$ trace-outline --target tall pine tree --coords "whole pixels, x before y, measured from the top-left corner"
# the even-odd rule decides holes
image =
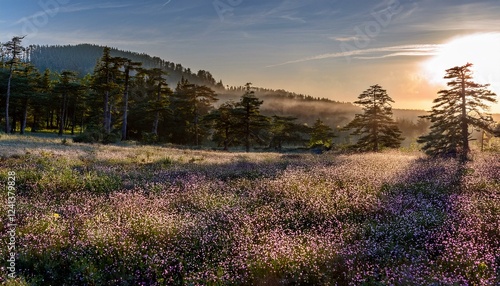
[[[240,129],[244,139],[244,143],[246,152],[250,152],[251,142],[254,141],[258,141],[262,142],[263,140],[260,138],[259,133],[261,130],[269,125],[268,119],[264,116],[260,114],[260,107],[263,103],[263,101],[258,99],[255,95],[255,92],[252,90],[251,83],[247,83],[245,86],[245,92],[238,103],[236,113],[240,120],[241,124]]]
[[[167,110],[169,103],[168,101],[173,91],[169,88],[165,78],[163,77],[167,75],[167,73],[161,69],[157,68],[153,68],[145,71],[148,77],[147,84],[148,82],[148,89],[151,93],[150,102],[151,111],[154,113],[154,117],[152,130],[151,134],[153,134],[156,138],[158,135],[158,128],[160,120],[160,112]]]
[[[38,82],[37,81],[40,74],[34,66],[29,63],[23,63],[20,67],[18,72],[19,74],[16,81],[16,93],[18,98],[18,102],[21,107],[21,115],[20,134],[24,134],[27,124],[29,106],[31,105],[31,101],[36,98],[37,86]]]
[[[223,146],[223,150],[227,151],[229,146],[236,144],[239,142],[238,126],[240,126],[240,118],[236,114],[236,104],[232,101],[228,101],[220,105],[218,109],[214,110],[204,117],[204,122],[210,125],[214,130],[213,137],[213,141],[217,142],[219,146]]]
[[[127,131],[128,117],[129,101],[130,79],[130,72],[137,70],[142,66],[142,62],[134,62],[127,58],[118,57],[117,60],[123,68],[123,73],[124,79],[123,86],[123,108],[122,121],[121,136],[121,140],[127,140]]]
[[[422,148],[428,155],[437,156],[441,156],[446,155],[455,157],[459,156],[462,161],[466,160],[470,151],[469,141],[472,130],[471,128],[481,129],[494,134],[492,118],[485,113],[489,108],[485,102],[494,103],[496,94],[487,89],[488,84],[479,84],[473,81],[472,63],[468,63],[465,65],[451,68],[446,71],[445,79],[449,79],[448,85],[449,89],[438,91],[438,97],[434,101],[434,105],[429,115],[423,117],[430,119],[432,124],[430,133],[419,138],[418,142],[424,144]]]
[[[218,100],[217,96],[213,90],[206,86],[201,86],[193,84],[183,77],[177,86],[172,98],[172,102],[171,107],[173,111],[175,125],[172,130],[174,143],[188,144],[189,143],[197,146],[201,143],[203,139],[209,133],[203,127],[202,123],[203,117],[209,113],[213,108],[213,104]]]
[[[363,135],[353,147],[358,150],[363,151],[369,151],[378,152],[382,147],[395,148],[399,147],[401,143],[404,139],[401,136],[401,132],[392,117],[392,109],[391,102],[394,103],[392,99],[380,85],[374,85],[358,96],[359,100],[353,103],[363,106],[364,114],[356,114],[354,120],[344,127],[345,130],[354,129],[353,135]]]
[[[61,106],[59,112],[59,126],[58,135],[62,137],[66,124],[67,112],[70,99],[69,96],[77,94],[80,88],[80,85],[77,80],[75,72],[71,71],[63,71],[60,76],[59,82],[54,86],[54,92],[61,95],[60,102]]]
[[[93,82],[93,86],[94,90],[103,95],[103,129],[106,134],[110,134],[112,125],[112,120],[111,116],[114,102],[114,95],[119,94],[119,85],[115,82],[119,76],[120,58],[111,57],[111,50],[109,47],[105,47],[103,51],[103,55],[95,68]]]
[[[9,73],[6,96],[5,105],[5,132],[8,133],[11,131],[9,113],[9,108],[11,92],[11,84],[15,69],[16,65],[20,62],[20,57],[25,49],[22,45],[22,41],[24,38],[24,36],[21,37],[17,36],[12,38],[12,40],[4,44],[5,52],[9,58],[7,62]],[[3,56],[2,61],[3,63]]]

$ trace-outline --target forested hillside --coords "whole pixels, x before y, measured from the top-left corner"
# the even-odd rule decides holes
[[[48,69],[52,71],[59,72],[66,70],[76,71],[78,75],[82,77],[87,74],[92,74],[97,63],[103,53],[104,46],[89,44],[78,44],[80,45],[44,46],[36,45],[30,46],[29,53],[29,60],[35,67],[41,71]],[[183,77],[196,84],[209,86],[220,89],[224,88],[222,81],[216,81],[208,71],[202,70],[195,72],[188,68],[182,66],[181,64],[168,61],[142,53],[121,50],[114,48],[110,48],[111,55],[115,57],[127,58],[135,62],[141,62],[144,68],[160,68],[168,73],[167,82],[173,86]]]

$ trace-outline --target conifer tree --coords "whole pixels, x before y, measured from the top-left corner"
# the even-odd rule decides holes
[[[112,57],[110,53],[111,49],[109,47],[105,47],[101,58],[95,68],[93,85],[95,90],[103,95],[103,127],[105,134],[110,134],[111,130],[111,113],[113,106],[112,98],[114,94],[119,92],[119,87],[116,81],[119,75],[119,70],[120,64],[119,58]]]
[[[52,93],[52,83],[50,77],[50,70],[46,69],[43,73],[38,76],[36,80],[36,97],[33,98],[33,120],[31,128],[31,132],[37,132],[40,124],[40,120],[43,116],[48,114],[50,109],[51,105],[50,97]]]
[[[418,142],[424,144],[422,148],[428,155],[437,156],[450,156],[454,157],[459,156],[462,162],[466,160],[470,151],[469,141],[472,130],[471,128],[481,129],[491,133],[495,133],[492,123],[492,118],[485,113],[489,108],[485,102],[494,103],[496,94],[487,89],[488,84],[479,84],[473,81],[472,63],[467,63],[466,65],[454,67],[447,70],[444,78],[449,80],[448,84],[449,89],[438,91],[438,97],[434,101],[435,104],[429,114],[423,118],[428,118],[432,122],[430,133],[419,138]]]
[[[353,147],[358,150],[363,151],[369,151],[378,152],[382,147],[395,148],[399,147],[401,143],[404,139],[401,136],[401,132],[392,117],[392,109],[391,102],[394,103],[392,99],[380,85],[374,85],[358,96],[359,100],[353,103],[363,106],[364,114],[356,114],[354,119],[348,125],[343,128],[345,130],[354,129],[353,135],[363,135]]]
[[[130,72],[137,70],[142,66],[142,62],[134,62],[127,58],[121,58],[116,58],[116,59],[124,69],[123,72],[124,79],[123,88],[123,108],[122,121],[121,136],[121,140],[127,140],[127,131],[128,117],[129,101],[130,79]]]
[[[245,92],[237,105],[237,114],[241,120],[241,134],[243,135],[245,148],[246,152],[250,152],[251,141],[264,141],[259,137],[259,133],[261,130],[269,125],[268,119],[264,116],[260,114],[260,107],[264,101],[258,99],[255,95],[255,92],[252,90],[251,83],[247,83],[245,86]]]
[[[195,92],[194,115],[194,121],[195,143],[196,146],[200,145],[201,142],[200,137],[202,132],[200,124],[204,116],[208,114],[213,108],[213,103],[218,100],[215,93],[212,89],[207,86],[203,85],[204,86],[196,86]]]
[[[308,140],[304,138],[310,130],[307,126],[296,123],[297,118],[289,116],[276,116],[272,116],[271,126],[270,129],[272,136],[269,147],[273,148],[281,152],[284,144],[299,144],[303,145]]]
[[[28,110],[32,100],[35,99],[37,90],[38,80],[40,74],[34,66],[29,63],[23,63],[19,70],[19,75],[15,82],[16,94],[22,109],[20,130],[20,134],[24,134],[26,128],[28,116]]]
[[[6,64],[5,62],[7,54],[7,50],[5,46],[5,44],[0,42],[0,69],[4,69]]]
[[[316,119],[315,123],[311,129],[310,134],[311,137],[309,143],[309,147],[318,147],[330,149],[332,147],[333,143],[332,141],[335,136],[331,127],[325,124],[324,123],[321,119]]]
[[[192,133],[190,132],[194,120],[192,115],[193,113],[191,95],[194,93],[195,85],[189,82],[186,78],[182,77],[180,81],[178,82],[174,93],[171,100],[170,107],[172,111],[172,142],[179,144],[186,144],[192,141]]]
[[[78,92],[80,88],[80,84],[77,82],[76,73],[72,71],[63,71],[60,76],[60,81],[54,86],[54,92],[61,95],[61,104],[59,116],[59,128],[58,135],[62,137],[66,123],[66,118],[67,118],[66,114],[68,109],[69,97],[70,95],[74,95]]]
[[[237,144],[240,142],[238,136],[238,126],[241,126],[240,119],[236,113],[236,104],[232,101],[228,101],[220,105],[218,109],[214,110],[204,117],[204,121],[208,124],[214,129],[213,140],[218,143],[223,146],[223,150],[227,151],[229,146]]]
[[[217,101],[218,99],[214,91],[210,88],[206,86],[201,86],[193,84],[183,77],[180,82],[179,82],[173,95],[171,107],[174,113],[175,127],[173,131],[175,143],[193,143],[198,146],[201,142],[202,136],[206,135],[206,130],[203,129],[201,124],[204,116],[208,114],[213,108],[213,103]]]
[[[21,44],[24,37],[17,36],[12,38],[12,40],[4,44],[5,49],[5,53],[8,55],[9,59],[7,62],[8,69],[9,71],[9,75],[7,84],[7,88],[5,104],[5,132],[8,133],[11,131],[9,113],[9,108],[11,92],[11,84],[15,68],[17,64],[20,60],[21,55],[25,49]],[[2,59],[3,62],[3,56]]]
[[[151,109],[154,113],[154,118],[152,130],[152,134],[156,137],[158,136],[158,128],[160,119],[160,115],[161,111],[167,110],[168,106],[168,97],[172,94],[172,90],[169,88],[165,78],[163,77],[167,73],[158,68],[152,68],[154,69],[146,70],[146,73],[148,77],[148,86],[152,96],[150,102]]]

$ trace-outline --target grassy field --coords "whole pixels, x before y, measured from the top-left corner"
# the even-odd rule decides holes
[[[187,150],[147,146],[111,146],[76,144],[61,144],[61,139],[2,135],[0,139],[0,185],[7,190],[9,172],[15,172],[16,248],[16,280],[8,278],[9,237],[8,204],[2,203],[0,233],[4,240],[0,247],[2,275],[0,281],[8,285],[382,285],[500,285],[500,153],[475,153],[474,160],[463,166],[452,160],[431,160],[417,152],[390,152],[352,155],[328,154],[229,153]],[[6,190],[1,201],[7,202]]]

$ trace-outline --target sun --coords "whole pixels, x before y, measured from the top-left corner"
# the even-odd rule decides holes
[[[474,77],[476,82],[484,84],[490,84],[490,89],[500,96],[500,33],[482,33],[464,36],[454,39],[439,48],[435,56],[423,63],[423,69],[428,81],[432,84],[445,85],[447,80],[443,78],[447,69],[471,63],[473,64]]]

